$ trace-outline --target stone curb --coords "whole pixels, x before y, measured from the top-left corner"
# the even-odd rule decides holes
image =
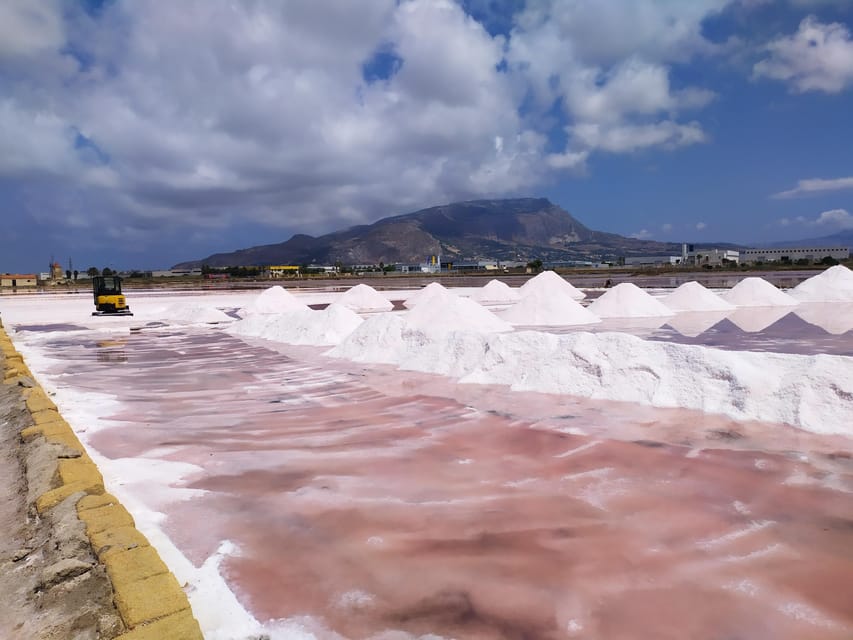
[[[28,411],[34,424],[22,430],[20,436],[25,443],[39,437],[58,446],[57,462],[52,487],[36,499],[36,509],[41,515],[69,497],[80,494],[76,507],[79,519],[85,524],[87,536],[98,559],[104,566],[114,591],[114,603],[128,631],[113,640],[204,640],[200,628],[192,613],[187,597],[176,579],[143,534],[136,529],[132,516],[115,497],[105,492],[103,477],[68,423],[62,418],[56,406],[33,378],[29,369],[0,324],[0,352],[4,357],[3,384],[21,384]]]

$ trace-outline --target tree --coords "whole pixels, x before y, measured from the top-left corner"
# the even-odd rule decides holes
[[[384,261],[380,261],[379,265],[380,269],[380,270],[384,276],[385,274],[385,266]]]
[[[89,267],[87,271],[87,275],[91,277],[97,276],[101,273],[100,272],[96,267]]]
[[[535,259],[527,263],[527,267],[534,272],[538,273],[542,270],[543,262],[539,259]]]
[[[113,275],[113,271],[108,267],[105,267],[102,271],[102,275],[105,276],[111,276]]]
[[[76,282],[77,281],[79,273],[78,270],[74,270],[73,273],[73,278]]]
[[[830,266],[834,266],[839,264],[839,261],[834,258],[831,256],[825,256],[825,257],[821,259],[820,263],[824,265]]]
[[[65,272],[66,276],[66,280],[71,280],[72,273],[71,270],[66,270]]]

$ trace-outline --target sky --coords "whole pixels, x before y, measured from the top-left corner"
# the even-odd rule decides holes
[[[853,227],[853,0],[250,0],[114,1],[2,0],[0,16],[0,272],[44,272],[51,259],[76,268],[155,269],[225,251],[285,241],[295,233],[320,234],[448,202],[495,197],[546,196],[591,228],[661,241],[761,243],[822,236]]]

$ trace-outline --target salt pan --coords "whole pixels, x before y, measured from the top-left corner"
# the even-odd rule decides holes
[[[254,337],[297,345],[305,345],[328,346],[337,344],[350,334],[362,323],[363,319],[350,309],[337,304],[332,304],[323,310],[317,311],[306,308],[275,314],[254,314],[234,324],[230,329],[230,333],[241,336]]]
[[[673,311],[656,299],[632,283],[621,283],[610,289],[590,304],[588,309],[600,318],[661,317],[672,315]]]
[[[749,277],[744,279],[727,292],[721,296],[724,300],[739,307],[786,306],[797,306],[798,300],[783,292],[767,281],[758,277]]]
[[[584,293],[572,285],[553,271],[544,271],[528,281],[518,290],[522,298],[536,291],[540,291],[552,294],[556,294],[561,291],[576,300],[580,300],[586,297]]]
[[[601,322],[599,318],[572,298],[563,293],[553,294],[541,290],[535,290],[507,309],[497,313],[500,318],[515,325],[532,326],[563,326],[591,324]]]
[[[735,306],[721,298],[696,281],[683,283],[671,293],[661,299],[662,304],[675,311],[723,311],[734,310]]]
[[[503,282],[493,279],[483,287],[476,290],[470,295],[470,299],[482,304],[493,303],[509,303],[517,301],[520,297],[519,292]]]
[[[367,284],[358,284],[347,291],[336,300],[336,303],[357,312],[389,311],[393,308],[393,304],[381,294]]]
[[[853,271],[842,265],[836,265],[804,281],[790,291],[790,295],[799,301],[820,302],[853,302]]]
[[[234,322],[235,319],[217,308],[197,303],[177,303],[166,308],[162,313],[162,317],[166,319],[169,323],[183,325]]]

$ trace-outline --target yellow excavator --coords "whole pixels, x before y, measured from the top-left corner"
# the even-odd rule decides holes
[[[94,276],[92,279],[93,286],[94,302],[96,310],[92,314],[93,316],[112,315],[133,315],[121,290],[121,286],[122,278],[118,276]]]

